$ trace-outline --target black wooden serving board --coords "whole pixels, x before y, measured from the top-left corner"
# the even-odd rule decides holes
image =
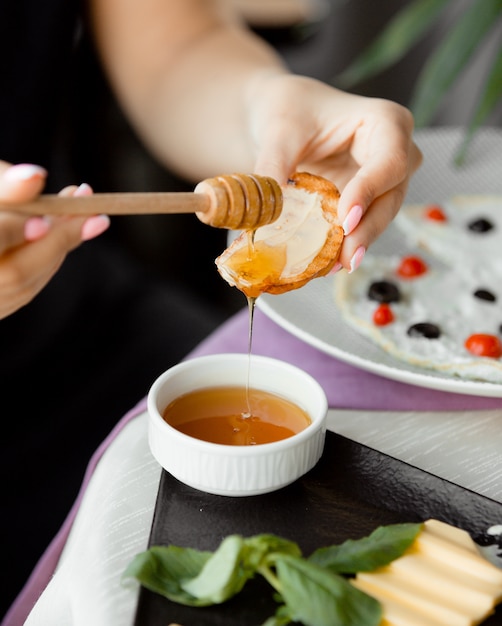
[[[502,504],[484,497],[336,434],[328,432],[323,456],[315,468],[293,484],[270,494],[240,498],[210,495],[191,488],[181,483],[166,472],[162,472],[149,545],[176,545],[214,551],[223,538],[233,533],[248,536],[261,533],[272,533],[297,542],[306,556],[318,548],[367,535],[380,525],[404,522],[415,522],[435,518],[467,530],[478,544],[487,545],[490,541],[486,531],[490,526],[502,524]],[[240,594],[225,604],[206,608],[194,608],[178,605],[143,588],[140,592],[135,622],[135,626],[166,626],[171,623],[187,626],[258,626],[275,613],[276,605],[269,586],[258,577],[248,583]],[[502,607],[485,622],[486,626],[502,625]]]

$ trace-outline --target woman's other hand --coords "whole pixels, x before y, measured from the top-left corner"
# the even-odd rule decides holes
[[[32,217],[8,211],[0,211],[0,319],[14,312],[29,302],[39,293],[61,266],[67,254],[85,240],[93,238],[106,230],[110,222],[107,216],[83,217]],[[0,161],[0,202],[21,203],[34,199],[40,194],[45,184],[46,174],[45,169],[29,164],[11,165],[4,161]],[[88,185],[67,187],[61,193],[67,195],[79,195],[93,193]]]

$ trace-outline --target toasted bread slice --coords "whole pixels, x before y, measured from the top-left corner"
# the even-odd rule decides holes
[[[283,188],[283,206],[281,214],[277,220],[252,232],[243,232],[216,260],[218,271],[227,282],[236,287],[249,297],[257,297],[263,293],[279,294],[302,287],[312,279],[327,274],[332,268],[338,258],[344,234],[338,218],[338,202],[340,194],[336,186],[326,179],[309,173],[300,172],[294,174]]]

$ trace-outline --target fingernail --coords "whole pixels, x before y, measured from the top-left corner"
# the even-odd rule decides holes
[[[37,165],[29,164],[18,164],[7,169],[3,176],[4,180],[18,181],[22,181],[37,177],[40,178],[45,178],[47,175],[47,171],[43,168]]]
[[[349,235],[356,227],[359,223],[361,219],[363,214],[363,210],[360,205],[356,205],[351,208],[342,225],[343,230],[345,235]]]
[[[350,267],[349,274],[355,271],[360,265],[364,257],[366,250],[364,246],[359,246],[356,250],[350,262]]]
[[[82,183],[76,190],[74,193],[74,196],[88,196],[93,194],[93,190],[90,185],[86,183]]]
[[[48,232],[50,228],[50,224],[49,220],[43,217],[31,217],[25,222],[24,229],[24,236],[27,241],[34,241],[44,236]]]
[[[110,218],[106,215],[100,215],[91,217],[85,221],[82,227],[81,234],[82,240],[85,241],[95,238],[101,234],[109,227],[110,223]]]
[[[343,267],[343,265],[339,262],[337,262],[333,267],[330,272],[330,274],[334,274],[341,270]]]

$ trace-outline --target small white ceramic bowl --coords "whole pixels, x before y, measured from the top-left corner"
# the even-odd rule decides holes
[[[267,357],[243,354],[216,354],[187,360],[164,372],[153,384],[148,395],[149,431],[149,444],[153,455],[163,468],[179,480],[196,489],[217,495],[236,496],[258,495],[279,489],[293,482],[314,467],[322,453],[326,434],[327,400],[322,387],[309,374],[285,362]],[[207,442],[182,433],[170,425],[161,416],[167,405],[181,395],[197,389],[227,385],[246,386],[249,366],[250,387],[274,393],[291,401],[308,413],[312,422],[303,430],[286,439],[266,444],[243,446],[224,445]]]

